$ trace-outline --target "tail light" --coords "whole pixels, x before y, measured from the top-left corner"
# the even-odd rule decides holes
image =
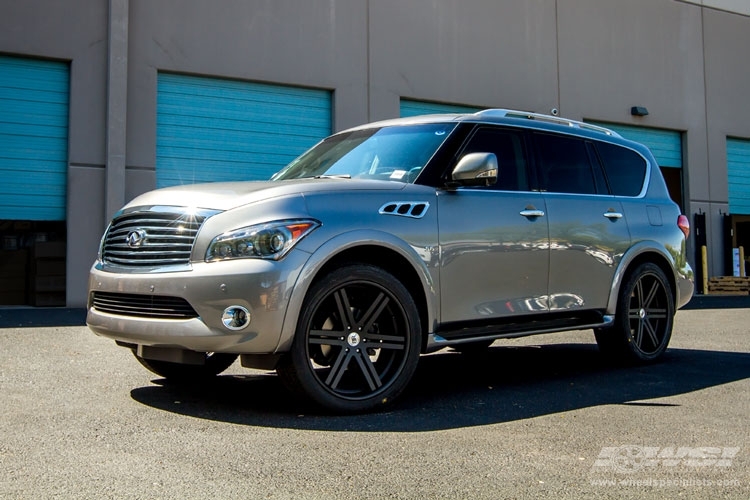
[[[688,217],[684,215],[680,215],[678,218],[677,225],[684,234],[687,240],[690,234],[690,223]]]

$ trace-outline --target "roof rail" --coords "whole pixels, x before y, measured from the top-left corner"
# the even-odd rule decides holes
[[[486,118],[505,118],[526,119],[551,123],[593,131],[616,137],[621,137],[618,133],[607,128],[578,121],[555,116],[529,112],[503,109],[488,109],[475,113],[476,116]]]

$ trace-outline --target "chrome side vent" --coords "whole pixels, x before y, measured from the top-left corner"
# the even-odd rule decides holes
[[[424,217],[428,210],[430,205],[429,202],[419,201],[417,202],[390,202],[383,205],[379,210],[379,214],[384,215],[392,215],[401,216],[418,219]]]

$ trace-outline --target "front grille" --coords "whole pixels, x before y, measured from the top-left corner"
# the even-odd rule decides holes
[[[103,312],[114,314],[146,318],[171,319],[187,319],[199,317],[197,313],[187,301],[179,297],[101,292],[93,292],[92,303],[94,309]]]
[[[105,236],[102,252],[102,259],[105,263],[127,267],[158,267],[188,264],[194,241],[200,227],[206,216],[189,213],[151,212],[135,212],[121,215],[114,219]]]

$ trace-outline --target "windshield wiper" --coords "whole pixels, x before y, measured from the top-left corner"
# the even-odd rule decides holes
[[[318,175],[313,177],[313,178],[318,179],[351,179],[351,175],[349,174],[335,174],[331,175]]]

